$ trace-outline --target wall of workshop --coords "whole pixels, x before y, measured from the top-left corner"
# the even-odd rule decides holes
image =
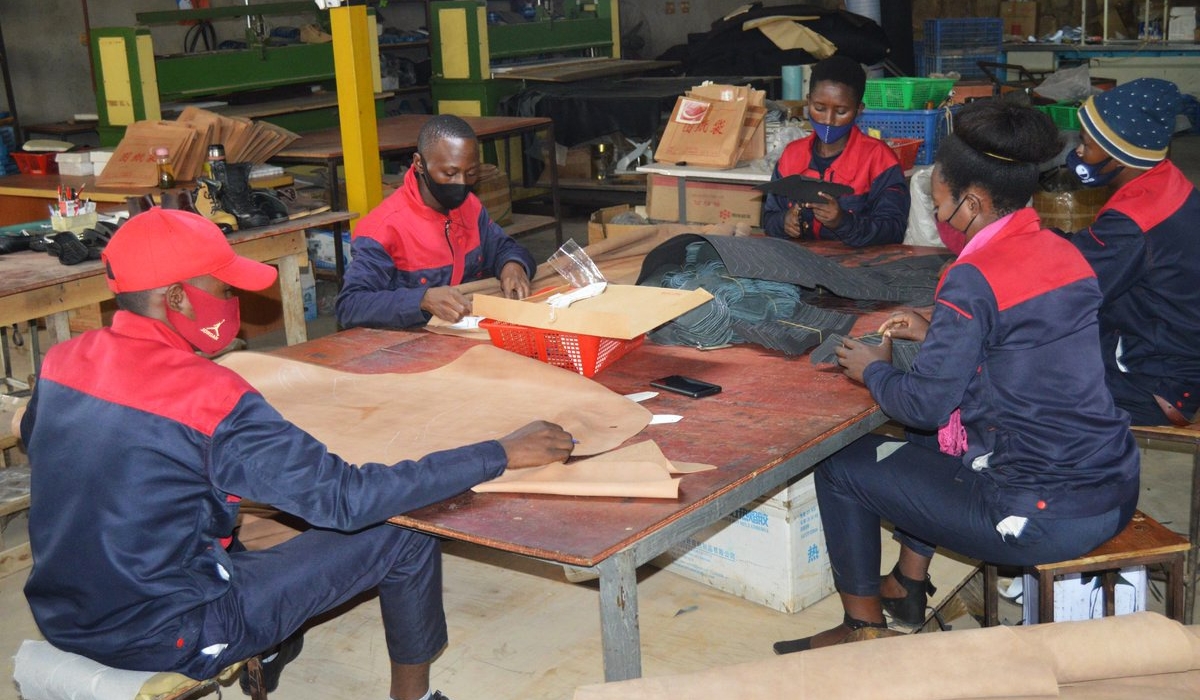
[[[177,7],[175,0],[93,0],[89,3],[86,23],[82,0],[1,0],[0,5],[0,30],[3,34],[18,116],[23,125],[67,120],[77,113],[96,113],[95,94],[92,84],[86,26],[97,27],[132,26],[137,12],[172,10]],[[151,28],[156,53],[182,52],[187,26],[165,25]],[[245,20],[222,20],[214,23],[218,41],[245,39]],[[298,26],[312,21],[314,15],[298,17],[270,17],[268,26]],[[242,0],[210,0],[213,7],[243,5]],[[0,104],[5,99],[0,90]]]

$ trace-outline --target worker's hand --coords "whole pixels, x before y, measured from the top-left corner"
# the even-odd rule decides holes
[[[530,289],[530,280],[523,264],[511,260],[502,267],[499,278],[502,291],[505,297],[512,299],[523,299],[529,295]]]
[[[886,337],[923,342],[930,324],[926,318],[910,310],[901,310],[891,314],[885,322],[879,327],[878,332]]]
[[[843,367],[845,375],[855,381],[862,383],[865,368],[873,362],[880,360],[891,363],[891,339],[885,335],[880,346],[875,346],[850,338],[844,338],[842,346],[835,349],[839,364]]]
[[[824,226],[832,229],[836,229],[841,225],[843,217],[843,212],[836,198],[824,192],[817,192],[822,201],[804,205],[813,211],[814,218]]]
[[[460,292],[455,287],[431,287],[427,289],[422,299],[420,309],[450,323],[456,323],[471,312],[471,302]]]
[[[572,436],[558,425],[545,421],[534,421],[498,440],[505,450],[508,460],[507,469],[518,469],[539,466],[553,462],[562,462],[569,458],[575,444]]]
[[[784,231],[789,237],[796,238],[800,238],[802,230],[800,220],[801,206],[793,205],[784,213]]]

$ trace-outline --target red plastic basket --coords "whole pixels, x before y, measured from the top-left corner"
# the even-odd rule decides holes
[[[902,169],[906,171],[914,167],[918,153],[924,140],[920,139],[890,138],[886,142],[896,155],[900,162]]]
[[[16,162],[19,172],[24,174],[43,175],[57,173],[57,164],[55,160],[56,153],[32,153],[15,151],[10,154]]]
[[[552,331],[489,319],[482,319],[479,326],[488,332],[493,345],[501,348],[591,377],[632,350],[640,346],[644,339],[644,334],[629,340],[597,336]]]

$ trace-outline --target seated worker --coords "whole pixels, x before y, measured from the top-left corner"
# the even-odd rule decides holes
[[[807,110],[814,133],[787,145],[775,167],[773,180],[795,174],[850,186],[854,193],[837,198],[821,192],[822,202],[797,204],[773,193],[764,197],[763,228],[768,236],[807,239],[837,240],[854,247],[902,243],[907,225],[910,200],[909,189],[897,157],[886,143],[863,133],[854,123],[864,107],[862,101],[867,77],[860,64],[845,56],[836,55],[816,63],[812,68]]]
[[[228,345],[239,330],[239,305],[231,289],[261,290],[275,280],[274,268],[236,255],[216,225],[193,213],[153,208],[130,219],[115,234],[101,256],[119,308],[111,325],[51,347],[19,428],[33,469],[29,531],[34,563],[24,590],[34,618],[47,642],[119,669],[175,672],[201,679],[290,639],[306,621],[370,589],[378,589],[391,670],[392,700],[443,698],[429,689],[429,663],[447,643],[438,539],[385,523],[387,518],[448,498],[508,470],[562,460],[572,452],[572,436],[551,423],[534,422],[500,439],[433,453],[414,461],[351,465],[285,419],[238,375],[195,352],[212,353]],[[227,549],[243,497],[303,518],[312,528],[277,546],[258,551]],[[264,665],[268,690],[273,689],[289,656],[282,653]]]
[[[336,319],[342,327],[402,328],[423,325],[433,316],[454,324],[472,311],[470,301],[453,286],[489,276],[498,277],[504,295],[520,300],[529,294],[529,280],[537,268],[531,254],[492,221],[479,199],[471,191],[478,178],[480,166],[478,141],[469,124],[454,115],[437,115],[428,120],[418,134],[418,150],[400,188],[359,221],[352,245],[352,259],[336,302]]]
[[[815,484],[833,576],[845,613],[842,624],[813,636],[775,644],[777,654],[898,633],[885,623],[885,609],[897,624],[918,626],[924,623],[930,560],[937,546],[996,564],[1026,566],[1078,557],[1118,533],[1134,513],[1139,491],[1140,455],[1125,412],[1116,407],[1104,384],[1097,316],[1102,297],[1094,272],[1074,245],[1042,226],[1037,213],[1026,205],[1038,184],[1038,164],[1058,153],[1058,130],[1045,114],[1004,101],[986,100],[964,106],[955,118],[955,129],[937,151],[931,192],[937,217],[965,233],[966,246],[941,279],[930,320],[910,311],[896,311],[880,326],[885,340],[877,347],[848,338],[836,354],[848,378],[863,382],[888,416],[919,431],[941,429],[937,446],[868,434],[817,465]],[[896,566],[880,581],[880,520],[891,521],[902,548]],[[890,364],[892,337],[922,342],[911,371],[903,372]]]
[[[1200,192],[1166,156],[1181,98],[1176,85],[1168,81],[1143,77],[1086,99],[1079,111],[1081,144],[1067,159],[1086,186],[1112,185],[1117,188],[1092,225],[1070,237],[1095,270],[1104,296],[1099,318],[1107,382],[1117,404],[1131,414],[1134,425],[1185,425],[1196,420],[1200,402],[1200,238],[1196,230],[1200,217]]]

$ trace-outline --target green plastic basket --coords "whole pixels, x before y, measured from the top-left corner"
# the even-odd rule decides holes
[[[897,77],[895,78],[867,79],[863,101],[869,109],[898,109],[902,110],[923,109],[930,103],[936,108],[949,95],[954,83],[953,79]]]
[[[1049,105],[1037,105],[1036,108],[1040,111],[1046,113],[1060,130],[1073,131],[1078,131],[1080,127],[1078,117],[1079,103],[1069,102],[1061,102]]]

